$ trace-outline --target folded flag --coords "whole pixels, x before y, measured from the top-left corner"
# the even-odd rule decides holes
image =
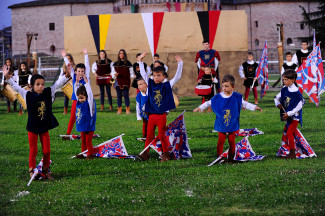
[[[40,162],[37,166],[33,171],[33,175],[27,185],[28,186],[30,185],[33,180],[35,180],[44,179],[45,177],[45,173],[42,172],[43,162],[43,157]],[[48,173],[51,174],[50,167],[49,165]],[[52,162],[50,159],[50,166]]]
[[[244,138],[236,144],[234,159],[236,161],[242,161],[240,162],[249,161],[256,161],[261,160],[266,156],[260,155],[256,155],[256,154],[252,148],[250,143],[248,139],[248,137],[246,137]],[[228,158],[228,150],[223,153],[214,161],[210,164],[207,166],[210,166],[214,164],[219,161],[223,158]]]
[[[242,136],[244,137],[249,136],[253,136],[263,134],[265,133],[262,131],[260,131],[256,128],[251,128],[253,129],[240,129],[237,133],[236,135],[238,136]]]
[[[184,117],[184,112],[179,115],[176,119],[167,126],[167,129],[165,134],[168,142],[168,150],[170,153],[171,157],[175,159],[186,158],[192,158],[192,156],[190,148],[188,143],[188,139],[186,129]],[[152,148],[161,156],[162,154],[162,146],[158,136],[148,145]]]
[[[127,151],[122,138],[122,135],[121,135],[117,137],[116,137],[101,144],[95,147],[94,148],[94,152],[95,150],[94,156],[98,157],[107,158],[134,158],[134,156],[132,156],[128,155]]]
[[[297,131],[297,132],[294,136],[296,147],[296,158],[300,159],[314,157],[314,156],[317,157],[317,156],[307,141],[302,134],[298,128]],[[287,130],[284,130],[282,138],[281,146],[278,151],[276,155],[277,156],[283,157],[288,155],[290,153],[290,149],[287,138],[286,134]]]

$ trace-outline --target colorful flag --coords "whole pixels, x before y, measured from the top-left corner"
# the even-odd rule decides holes
[[[319,104],[319,98],[321,94],[325,91],[324,71],[323,66],[322,59],[321,55],[320,44],[318,44],[309,55],[307,58],[298,69],[297,72],[297,78],[296,82],[306,93],[316,105],[318,108]]]
[[[260,59],[258,68],[256,72],[256,77],[261,86],[261,92],[260,96],[261,98],[265,96],[266,94],[266,89],[267,91],[269,87],[268,76],[268,61],[267,46],[267,42],[266,40],[262,54]]]
[[[294,134],[295,143],[296,147],[296,158],[300,159],[317,156],[311,147],[302,134],[298,128],[297,130],[297,134]],[[281,146],[278,151],[276,155],[277,156],[283,157],[288,155],[290,153],[290,149],[287,138],[286,134],[287,130],[286,129],[283,133],[282,139]]]
[[[249,161],[256,161],[261,160],[266,156],[260,155],[256,155],[256,154],[253,150],[248,139],[248,137],[246,137],[244,138],[236,144],[234,159],[236,161],[242,161],[240,162]],[[217,162],[219,162],[219,164],[223,162],[221,159],[223,158],[227,158],[229,149],[223,153],[214,161],[210,164],[207,166],[211,166]]]
[[[257,135],[264,134],[264,132],[260,131],[256,128],[251,128],[253,129],[240,129],[237,133],[236,135],[238,136],[242,136],[244,137],[249,136],[253,136]]]
[[[42,172],[43,162],[43,157],[40,162],[37,166],[33,171],[33,175],[27,185],[28,186],[30,185],[33,180],[40,180],[45,178],[45,173]],[[51,174],[50,167],[51,166],[49,166],[48,173]],[[50,159],[50,163],[49,165],[51,165],[52,161]]]
[[[171,154],[172,158],[176,159],[183,158],[191,158],[192,156],[190,148],[188,142],[186,129],[184,117],[184,112],[178,116],[175,120],[168,125],[167,129],[165,134],[168,141],[168,150]],[[157,136],[150,144],[150,147],[154,149],[159,155],[162,155],[162,147],[161,142]]]
[[[99,145],[95,147],[94,148],[94,152],[95,150],[94,156],[98,157],[107,158],[134,158],[134,156],[129,156],[127,152],[126,148],[122,139],[122,136],[118,136]]]

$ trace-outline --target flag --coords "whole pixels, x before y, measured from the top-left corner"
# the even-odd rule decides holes
[[[317,156],[307,141],[302,134],[298,128],[297,130],[297,134],[294,134],[295,143],[296,149],[296,158],[300,159]],[[288,155],[290,153],[290,149],[287,138],[286,134],[287,130],[284,130],[282,138],[281,146],[278,151],[276,155],[277,156],[283,157]]]
[[[176,12],[180,12],[181,10],[181,3],[179,2],[175,2],[175,10]]]
[[[258,68],[256,73],[256,77],[261,86],[261,92],[260,96],[261,98],[265,96],[266,92],[266,89],[267,91],[269,87],[268,76],[268,61],[267,46],[267,42],[266,40],[259,63]]]
[[[188,142],[186,129],[184,117],[184,111],[183,113],[179,115],[176,119],[167,126],[167,129],[165,134],[168,142],[168,150],[171,154],[171,157],[175,159],[184,158],[192,158],[192,156],[190,148]],[[149,144],[151,148],[152,148],[160,155],[162,155],[162,146],[158,136]]]
[[[28,186],[30,185],[33,180],[38,180],[45,179],[45,173],[42,172],[43,162],[43,157],[40,162],[37,166],[33,171],[33,175],[27,185]],[[51,174],[50,167],[49,165],[48,172],[50,174]],[[52,162],[51,159],[49,164],[50,166]]]
[[[256,161],[261,160],[266,156],[260,155],[256,155],[256,154],[253,150],[248,139],[248,137],[246,137],[244,138],[236,144],[234,159],[235,161],[239,161],[243,162],[246,161]],[[229,149],[223,153],[214,161],[210,164],[208,165],[210,166],[219,161],[219,164],[222,163],[222,158],[228,158],[228,153]]]
[[[317,44],[316,43],[315,30],[314,28],[313,31],[313,48],[314,50]]]
[[[168,13],[169,12],[171,11],[171,7],[170,2],[167,2],[166,5],[168,9]]]
[[[238,136],[242,136],[244,137],[249,136],[253,136],[257,135],[264,134],[264,132],[260,131],[256,128],[251,128],[253,129],[240,129],[237,133],[236,135]]]
[[[127,152],[126,148],[122,139],[122,135],[121,135],[117,137],[116,137],[101,144],[95,147],[94,148],[94,152],[95,150],[94,156],[98,157],[107,158],[134,158],[134,156],[129,156]]]
[[[318,108],[319,104],[319,98],[321,94],[325,91],[324,72],[321,54],[320,45],[319,43],[308,56],[307,58],[298,69],[297,72],[297,77],[296,82],[306,93],[316,105]]]

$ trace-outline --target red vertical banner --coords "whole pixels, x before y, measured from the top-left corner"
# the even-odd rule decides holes
[[[216,33],[218,25],[220,15],[220,11],[209,11],[209,36],[210,48],[212,49]]]
[[[156,52],[160,36],[160,35],[162,24],[164,13],[165,12],[157,12],[153,13],[153,29],[154,45],[154,54],[156,54]]]
[[[180,12],[181,10],[181,3],[179,2],[175,2],[175,10],[176,12]]]

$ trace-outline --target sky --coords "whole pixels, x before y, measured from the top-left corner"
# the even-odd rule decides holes
[[[27,2],[32,1],[34,0],[0,0],[0,19],[0,29],[3,29],[5,27],[11,26],[11,9],[8,9],[8,6],[19,3]]]

